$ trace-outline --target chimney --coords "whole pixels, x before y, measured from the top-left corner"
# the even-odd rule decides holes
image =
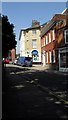
[[[36,20],[32,20],[32,27],[35,27],[40,26],[40,22],[39,22]]]

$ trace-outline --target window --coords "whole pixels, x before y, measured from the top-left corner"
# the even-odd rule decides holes
[[[64,52],[65,53],[60,53],[60,67],[66,68],[66,53]]]
[[[65,43],[68,43],[68,29],[66,30],[65,31]]]
[[[49,51],[50,62],[51,64],[52,60],[51,51]]]
[[[27,43],[29,41],[27,38]]]
[[[44,37],[43,41],[44,47],[45,45],[45,39]]]
[[[55,50],[53,50],[53,63],[55,63]]]
[[[52,31],[53,35],[53,40],[55,40],[55,30]]]
[[[41,43],[42,47],[45,46],[45,39],[44,36]]]
[[[51,42],[51,34],[49,32],[49,42]]]
[[[48,52],[46,52],[46,63],[48,63]]]
[[[36,34],[36,30],[32,30],[32,34]]]
[[[37,43],[36,39],[33,39],[32,42],[32,48],[37,48]]]
[[[46,44],[48,44],[48,36],[46,36]]]
[[[59,67],[62,68],[68,68],[68,48],[62,48],[64,49],[60,49],[59,52]]]

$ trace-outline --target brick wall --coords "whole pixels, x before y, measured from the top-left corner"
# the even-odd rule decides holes
[[[56,61],[54,65],[57,63],[58,65],[58,47],[60,47],[64,46],[65,43],[64,38],[64,30],[66,29],[66,25],[68,18],[68,16],[67,16],[63,14],[55,14],[55,16],[51,19],[47,25],[44,25],[46,26],[42,29],[41,36],[41,46],[42,44],[41,48],[42,54],[44,50],[45,51],[48,52],[48,63],[46,63],[51,65],[50,62],[50,57],[49,53],[51,52],[52,55],[53,51],[54,50],[55,50],[56,56]],[[48,37],[48,44],[46,44],[46,38],[45,41],[45,47],[44,44],[44,37],[45,39],[47,35]],[[52,30],[55,30],[54,34],[55,38],[55,40],[53,40],[53,35]],[[51,42],[49,42],[49,33],[51,36]],[[57,21],[52,27],[51,26],[53,23],[54,22]],[[48,28],[48,32],[47,30]]]
[[[15,59],[16,54],[16,50],[13,48],[11,51],[12,60]]]

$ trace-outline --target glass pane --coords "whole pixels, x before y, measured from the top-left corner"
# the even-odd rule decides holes
[[[60,53],[60,67],[66,68],[66,53]]]
[[[36,40],[32,40],[32,47],[35,48],[36,48]]]
[[[66,42],[68,42],[68,29],[66,32]]]

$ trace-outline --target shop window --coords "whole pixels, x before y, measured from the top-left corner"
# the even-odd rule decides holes
[[[32,53],[33,62],[35,62],[39,60],[39,55],[37,50],[33,50]]]
[[[60,53],[60,67],[65,68],[66,68],[66,53]]]
[[[68,29],[64,31],[65,33],[65,42],[67,45],[68,41]]]

